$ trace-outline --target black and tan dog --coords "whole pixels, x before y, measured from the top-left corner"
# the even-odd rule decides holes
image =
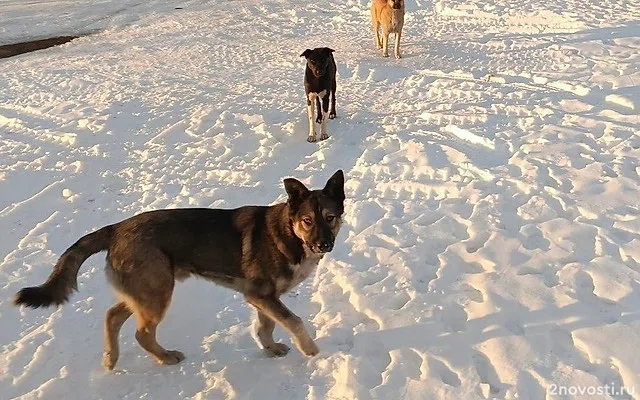
[[[321,131],[320,140],[324,140],[328,138],[326,123],[326,118],[333,119],[336,117],[336,64],[333,55],[334,50],[327,47],[307,49],[300,56],[305,57],[307,61],[304,78],[305,93],[307,98],[307,106],[309,125],[309,135],[307,140],[310,142],[316,142],[316,131],[315,122],[321,123]],[[317,102],[317,118],[314,118],[314,102]],[[329,98],[331,94],[331,111],[329,111]]]
[[[62,254],[48,280],[40,286],[24,288],[16,294],[15,303],[35,308],[65,303],[77,285],[77,274],[82,263],[93,254],[107,250],[106,274],[120,301],[107,311],[105,319],[105,344],[103,366],[112,370],[119,356],[118,335],[123,324],[133,313],[137,321],[136,340],[161,364],[176,364],[185,358],[181,352],[164,348],[156,342],[156,328],[162,320],[170,302],[176,280],[182,280],[193,274],[238,291],[257,309],[257,336],[267,356],[285,356],[290,348],[284,344],[275,342],[272,335],[276,322],[292,335],[296,345],[304,355],[312,356],[318,354],[318,348],[305,328],[301,319],[289,310],[278,298],[311,274],[324,254],[331,251],[340,228],[345,197],[343,172],[339,169],[321,190],[310,190],[293,177],[283,181],[289,200],[272,206],[246,206],[235,209],[186,208],[150,211],[102,228],[81,238]]]

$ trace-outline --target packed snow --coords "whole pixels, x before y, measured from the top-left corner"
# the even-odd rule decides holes
[[[635,0],[407,0],[401,59],[383,58],[374,45],[367,0],[242,0],[230,1],[100,0],[34,1],[0,0],[0,45],[59,35],[83,35],[68,44],[0,60],[0,397],[26,399],[579,399],[640,399],[640,4]],[[334,250],[323,259],[314,275],[282,299],[314,332],[321,354],[308,359],[295,349],[279,360],[265,357],[253,339],[252,311],[239,294],[194,278],[178,285],[170,309],[158,332],[160,344],[183,351],[187,358],[177,366],[159,366],[135,343],[133,319],[123,327],[118,371],[108,372],[101,367],[103,313],[116,301],[103,276],[104,253],[90,257],[79,273],[79,291],[61,309],[19,309],[10,302],[21,287],[42,283],[63,251],[83,234],[146,210],[173,207],[233,207],[249,204],[272,204],[286,199],[281,179],[292,176],[318,188],[338,168],[346,171],[346,219]],[[329,140],[308,144],[302,50],[322,46],[333,47],[338,67],[337,119],[329,122]],[[290,344],[290,336],[276,327],[276,338]]]

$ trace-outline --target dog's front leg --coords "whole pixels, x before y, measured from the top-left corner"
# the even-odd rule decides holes
[[[258,311],[256,321],[256,334],[261,344],[266,355],[270,357],[281,357],[286,355],[290,349],[286,344],[274,342],[273,333],[275,326],[275,321],[273,320],[263,313]]]
[[[383,46],[382,41],[380,37],[379,30],[380,24],[376,22],[376,23],[373,24],[373,26],[375,37],[375,44],[378,49],[382,49]]]
[[[316,130],[314,118],[314,102],[316,98],[315,93],[308,93],[307,104],[308,117],[309,127],[309,134],[307,140],[309,142],[316,142]]]
[[[319,350],[317,346],[311,338],[306,330],[302,321],[298,316],[293,313],[275,296],[264,296],[256,294],[246,294],[245,297],[247,301],[265,315],[278,323],[293,336],[294,342],[300,351],[309,357],[318,354]]]
[[[401,58],[400,51],[400,43],[401,33],[399,30],[395,35],[395,43],[394,52],[396,60]]]
[[[328,90],[322,99],[322,110],[321,131],[320,140],[324,140],[328,138],[329,136],[327,132],[327,123],[329,107],[329,97],[330,95]]]
[[[382,47],[383,53],[383,57],[387,57],[389,56],[388,52],[388,48],[389,32],[385,31],[383,31],[382,41],[383,41]]]
[[[319,95],[316,99],[317,110],[316,121],[318,123],[322,123],[322,115],[321,101]]]

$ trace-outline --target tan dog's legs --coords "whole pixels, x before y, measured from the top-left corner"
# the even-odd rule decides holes
[[[394,52],[396,59],[400,59],[401,58],[400,51],[400,44],[401,32],[396,32],[395,37],[395,43]]]
[[[282,343],[278,343],[273,340],[273,333],[275,326],[275,321],[259,311],[256,322],[256,333],[263,347],[263,350],[268,357],[280,357],[284,356],[289,352],[290,348],[286,345]]]
[[[290,311],[280,300],[272,296],[263,296],[248,294],[245,297],[247,301],[261,312],[278,323],[294,337],[294,342],[300,351],[307,356],[313,356],[319,353],[319,349],[307,332],[301,319]]]
[[[383,53],[383,57],[387,57],[389,56],[388,51],[388,46],[389,32],[383,31],[382,42],[383,40],[382,47]]]
[[[383,45],[382,41],[380,37],[379,31],[380,25],[379,23],[375,22],[374,24],[373,22],[373,27],[375,36],[374,38],[375,42],[375,46],[379,49],[382,49]]]
[[[119,355],[119,346],[118,339],[121,327],[124,323],[132,314],[123,301],[115,305],[108,310],[105,317],[105,325],[104,330],[105,338],[103,358],[103,366],[107,369],[112,370],[117,362]]]

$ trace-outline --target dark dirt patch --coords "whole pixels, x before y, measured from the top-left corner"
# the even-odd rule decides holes
[[[0,46],[0,59],[43,49],[63,44],[79,37],[75,36],[60,36],[56,37],[38,40]]]

